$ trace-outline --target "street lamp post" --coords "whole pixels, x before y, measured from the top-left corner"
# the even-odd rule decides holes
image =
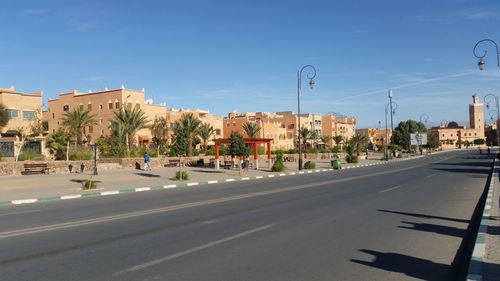
[[[389,107],[390,107],[391,113],[391,127],[392,125],[392,115],[396,113],[395,112],[397,108],[397,103],[391,100],[391,102],[385,105],[385,131],[386,135],[385,142],[385,157],[387,161],[389,158],[388,147],[387,149],[389,137],[388,127],[388,123],[387,116],[389,111]],[[392,134],[392,129],[391,132]]]
[[[494,40],[490,39],[482,39],[476,43],[473,49],[473,53],[475,57],[479,59],[478,66],[480,70],[484,70],[485,65],[486,63],[484,59],[486,57],[487,53],[486,49],[483,54],[484,55],[478,55],[476,51],[476,50],[478,46],[479,45],[484,42],[489,42],[493,44],[495,46],[497,59],[497,66],[500,67],[500,54],[499,49],[497,44]]]
[[[421,152],[420,149],[421,137],[420,133],[417,128],[417,132],[416,134],[417,138],[416,153],[417,155],[422,153]],[[425,113],[423,113],[419,118],[419,123],[421,123],[425,125],[427,123],[429,116]],[[425,122],[422,122],[423,121]]]
[[[493,99],[495,100],[495,102],[497,117],[495,124],[497,128],[497,134],[496,132],[497,140],[497,146],[498,144],[500,149],[500,131],[498,125],[499,124],[498,122],[500,119],[500,114],[499,97],[496,95],[491,94],[487,94],[484,98],[485,103],[486,101],[486,106],[490,111],[490,117],[492,114],[493,109],[490,109],[490,104]]]
[[[311,76],[307,75],[308,80],[309,78],[309,83],[310,89],[313,89],[315,84],[314,79],[316,75],[316,70],[314,66],[310,65],[304,65],[297,73],[297,99],[298,117],[297,115],[298,125],[297,129],[298,135],[299,159],[298,163],[299,167],[299,170],[302,170],[302,160],[301,139],[300,131],[299,133],[300,127],[300,95],[301,85],[302,71],[307,68],[309,68],[313,71],[313,75]]]

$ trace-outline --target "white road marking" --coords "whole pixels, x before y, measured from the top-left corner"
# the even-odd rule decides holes
[[[12,200],[11,203],[14,204],[26,204],[38,202],[38,199],[34,198],[32,199],[28,199],[16,200]]]
[[[379,193],[383,193],[393,190],[403,187],[400,185],[397,186],[383,190],[378,192]]]
[[[164,185],[163,188],[166,189],[170,188],[174,188],[177,186],[174,184],[172,185]]]
[[[204,221],[203,224],[213,224],[219,221],[215,220],[210,220],[208,221]]]
[[[264,177],[262,176],[256,176],[256,179],[262,179]]]
[[[429,174],[431,175],[427,175],[426,178],[429,178],[434,176],[438,174]]]
[[[267,225],[247,231],[231,236],[205,244],[183,251],[161,258],[128,268],[126,270],[115,273],[117,275],[136,271],[144,269],[162,263],[190,254],[212,247],[252,234],[269,228],[274,225]]]
[[[119,191],[117,190],[112,190],[114,191],[109,191],[101,192],[101,194],[102,196],[109,195],[119,194]]]
[[[40,212],[40,210],[28,210],[26,211],[14,212],[2,214],[0,214],[0,218],[2,216],[6,216],[13,215],[22,214],[33,213]]]
[[[209,184],[213,184],[218,183],[218,180],[213,180],[206,182]]]
[[[199,185],[199,182],[191,182],[186,184],[188,185],[186,186],[194,186]]]
[[[67,195],[59,197],[61,198],[61,200],[73,199],[80,198],[83,196],[80,194],[77,194],[73,195]]]
[[[250,180],[250,177],[244,177],[242,178],[240,179],[242,180]]]
[[[135,191],[138,192],[146,191],[150,191],[152,189],[149,187],[144,187],[140,188],[135,188]]]
[[[227,179],[224,181],[228,182],[232,182],[236,180],[234,179]]]
[[[275,175],[273,173],[272,175],[268,175],[269,178],[275,177]]]

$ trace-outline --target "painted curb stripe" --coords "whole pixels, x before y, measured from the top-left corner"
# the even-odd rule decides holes
[[[235,179],[226,179],[225,182],[231,182],[235,181]]]
[[[121,192],[117,190],[114,190],[112,191],[101,192],[101,195],[105,196],[106,195],[111,195],[118,194]]]
[[[13,200],[10,202],[13,204],[28,204],[38,202],[38,199],[34,198],[30,199]]]
[[[192,183],[187,183],[187,186],[195,186],[199,185],[199,182],[190,182]]]
[[[244,177],[240,179],[244,181],[245,180],[250,180],[250,177]]]
[[[174,184],[172,185],[164,185],[163,188],[165,189],[174,188],[177,186]]]
[[[59,197],[61,198],[61,200],[75,199],[80,198],[83,196],[80,194],[77,194],[73,195],[68,195]]]
[[[140,188],[136,188],[135,191],[138,192],[146,191],[150,191],[152,189],[149,187],[144,187]]]
[[[218,183],[218,180],[210,180],[212,181],[208,181],[207,184],[213,184]]]

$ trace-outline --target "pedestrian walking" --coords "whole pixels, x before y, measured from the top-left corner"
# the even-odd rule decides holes
[[[147,170],[151,171],[151,166],[150,162],[151,160],[149,154],[146,152],[145,151],[144,158],[144,168],[145,172]]]

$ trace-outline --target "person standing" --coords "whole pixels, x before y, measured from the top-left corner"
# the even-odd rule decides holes
[[[148,152],[145,152],[144,157],[144,168],[145,172],[147,170],[151,171],[151,166],[150,162],[151,160],[149,155]]]

